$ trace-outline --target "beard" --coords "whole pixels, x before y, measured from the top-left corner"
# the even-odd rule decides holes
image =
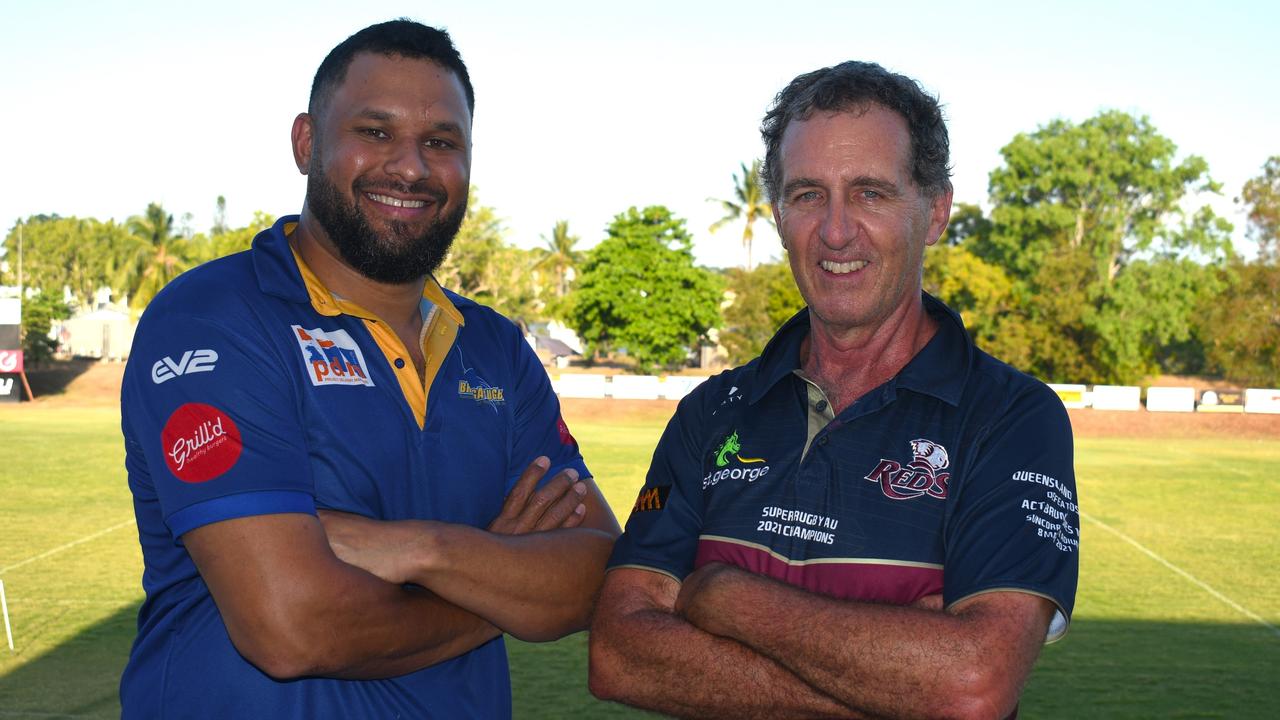
[[[443,261],[465,217],[468,198],[465,193],[457,207],[445,215],[437,215],[425,229],[415,232],[411,224],[395,220],[388,222],[386,232],[380,233],[374,229],[366,215],[352,202],[347,202],[333,182],[328,178],[318,157],[313,157],[312,170],[308,173],[306,204],[345,262],[362,275],[373,281],[389,284],[404,284],[434,273]],[[426,181],[407,185],[391,182],[377,183],[357,180],[353,185],[353,193],[386,192],[431,196],[438,208],[444,208],[448,197],[443,190],[427,186]]]

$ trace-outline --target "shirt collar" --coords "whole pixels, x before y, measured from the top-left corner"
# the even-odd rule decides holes
[[[353,302],[339,298],[329,291],[293,249],[288,239],[297,226],[299,215],[282,216],[272,227],[259,232],[252,244],[254,264],[261,290],[265,293],[299,303],[309,303],[317,313],[327,316],[346,314],[374,320],[373,315]],[[424,284],[423,297],[439,308],[458,325],[464,325],[464,318],[433,277],[429,276]]]
[[[929,341],[889,383],[932,396],[952,405],[959,403],[976,349],[958,314],[942,302],[927,293],[921,293],[925,311],[938,322],[938,330]],[[756,364],[754,388],[747,402],[754,404],[784,378],[800,367],[800,349],[810,330],[809,310],[805,308],[787,321],[767,344]]]

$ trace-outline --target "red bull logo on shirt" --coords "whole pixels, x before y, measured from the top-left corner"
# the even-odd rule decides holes
[[[895,500],[908,500],[924,495],[937,499],[943,499],[947,497],[950,474],[943,471],[950,466],[947,450],[939,443],[921,438],[909,442],[913,459],[904,465],[892,460],[884,459],[869,473],[865,476],[866,480],[879,483],[885,496]]]
[[[297,325],[292,325],[293,330],[308,369],[308,375],[314,386],[333,385],[353,385],[374,386],[373,382],[368,373],[365,360],[359,347],[345,330],[305,329]]]

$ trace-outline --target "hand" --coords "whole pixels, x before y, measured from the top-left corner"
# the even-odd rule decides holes
[[[933,594],[922,597],[910,604],[912,608],[942,612],[944,609],[943,597],[941,593]]]
[[[499,514],[487,528],[491,533],[517,535],[556,529],[576,527],[582,523],[586,509],[582,500],[587,490],[586,484],[578,479],[577,471],[570,468],[559,473],[541,488],[535,491],[535,486],[545,474],[550,464],[548,457],[539,456],[525,469],[520,478],[506,498]]]
[[[347,563],[361,568],[389,582],[401,584],[413,581],[409,579],[410,570],[406,561],[422,542],[426,529],[423,523],[411,521],[380,521],[349,513],[320,509],[318,515],[324,527],[330,546],[338,558]]]

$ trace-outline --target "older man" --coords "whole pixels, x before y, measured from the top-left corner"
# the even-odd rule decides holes
[[[440,287],[432,277],[460,225],[467,205],[474,96],[467,70],[447,34],[407,20],[366,27],[336,47],[317,70],[308,110],[293,122],[293,158],[308,180],[302,214],[283,218],[255,239],[252,250],[207,264],[175,280],[151,303],[139,326],[122,393],[123,432],[145,567],[138,636],[121,682],[122,713],[128,718],[493,718],[511,715],[510,690],[502,633],[542,641],[584,628],[618,526],[587,471],[541,366],[515,326],[497,314]]]
[[[598,696],[685,717],[1008,717],[1042,645],[1066,632],[1077,579],[1078,526],[1069,421],[1061,403],[1047,387],[976,349],[955,312],[921,291],[923,252],[943,234],[951,207],[947,133],[938,104],[913,81],[870,63],[849,62],[800,76],[780,93],[764,121],[766,185],[792,272],[808,307],[781,328],[758,359],[710,380],[683,401],[663,436],[628,526],[614,550],[591,630],[591,689]]]

